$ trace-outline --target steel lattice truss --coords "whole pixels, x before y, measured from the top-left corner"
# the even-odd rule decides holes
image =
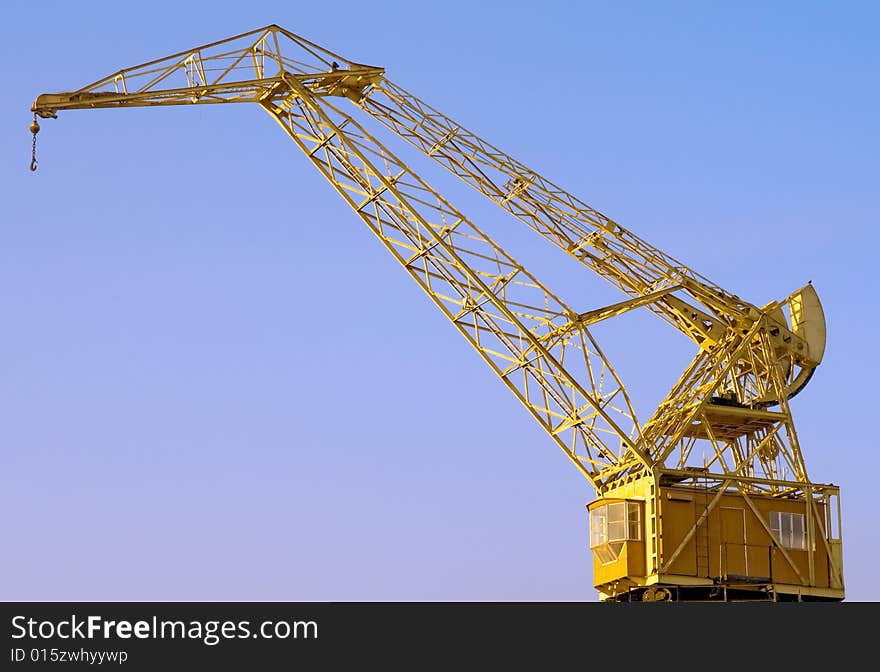
[[[673,475],[677,482],[780,496],[822,491],[823,485],[810,484],[787,401],[807,383],[824,350],[824,320],[820,337],[804,325],[817,323],[818,298],[809,286],[780,301],[759,308],[735,296],[648,243],[385,78],[382,68],[355,63],[274,25],[117,72],[73,92],[40,95],[32,109],[42,117],[54,117],[59,110],[146,106],[257,103],[271,116],[426,293],[599,492],[648,473]],[[368,131],[354,115],[399,136],[625,294],[621,302],[578,313],[530,273]],[[639,307],[647,308],[698,345],[694,359],[649,419],[639,423],[624,385],[589,330],[589,325]],[[707,458],[701,463],[695,457],[708,446]]]

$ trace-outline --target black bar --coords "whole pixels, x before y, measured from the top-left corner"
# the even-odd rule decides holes
[[[8,603],[1,603],[7,644],[2,667],[9,670],[108,668],[165,670],[184,669],[355,669],[387,665],[412,669],[472,669],[475,664],[506,665],[535,661],[536,670],[570,659],[586,669],[602,662],[624,670],[634,665],[652,665],[664,660],[682,663],[698,654],[749,664],[779,660],[789,663],[812,652],[853,655],[863,626],[879,622],[877,603],[810,604],[740,604],[458,603],[144,603]]]

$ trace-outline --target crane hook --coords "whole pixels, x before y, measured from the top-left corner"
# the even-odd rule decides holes
[[[37,170],[36,147],[36,143],[37,135],[40,130],[40,127],[37,118],[37,114],[34,112],[34,117],[29,129],[33,136],[32,145],[32,159],[30,165],[30,170],[33,172]]]

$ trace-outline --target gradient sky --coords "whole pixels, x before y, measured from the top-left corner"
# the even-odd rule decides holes
[[[38,173],[28,173],[30,105],[38,93],[77,88],[115,70],[275,22],[353,60],[384,66],[392,79],[714,281],[760,306],[812,281],[824,302],[829,330],[825,362],[793,406],[811,477],[842,486],[846,589],[850,600],[876,600],[878,442],[874,425],[878,395],[876,259],[880,154],[878,4],[870,2],[541,2],[101,3],[75,2],[5,3],[0,29],[5,68],[0,115],[2,201],[0,471],[0,600],[595,600],[584,504],[594,498],[589,486],[476,355],[274,124],[255,106],[68,112],[41,124]],[[573,306],[585,311],[623,297],[423,159],[412,163]],[[645,408],[662,396],[692,355],[691,344],[651,315],[632,314],[595,332]]]

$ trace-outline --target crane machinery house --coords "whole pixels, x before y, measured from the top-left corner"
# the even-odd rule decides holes
[[[816,290],[809,284],[761,308],[736,296],[621,226],[388,79],[383,68],[350,61],[276,25],[269,26],[119,71],[71,92],[42,94],[33,103],[35,141],[40,118],[54,118],[61,110],[250,103],[264,110],[478,353],[596,491],[588,508],[594,583],[603,601],[750,600],[840,600],[844,598],[838,487],[809,480],[789,401],[808,383],[825,350],[825,319]],[[621,292],[621,301],[582,312],[569,306],[374,136],[358,120],[371,120],[434,161]],[[694,357],[649,418],[637,418],[629,392],[589,329],[594,324],[640,308],[692,341]]]

